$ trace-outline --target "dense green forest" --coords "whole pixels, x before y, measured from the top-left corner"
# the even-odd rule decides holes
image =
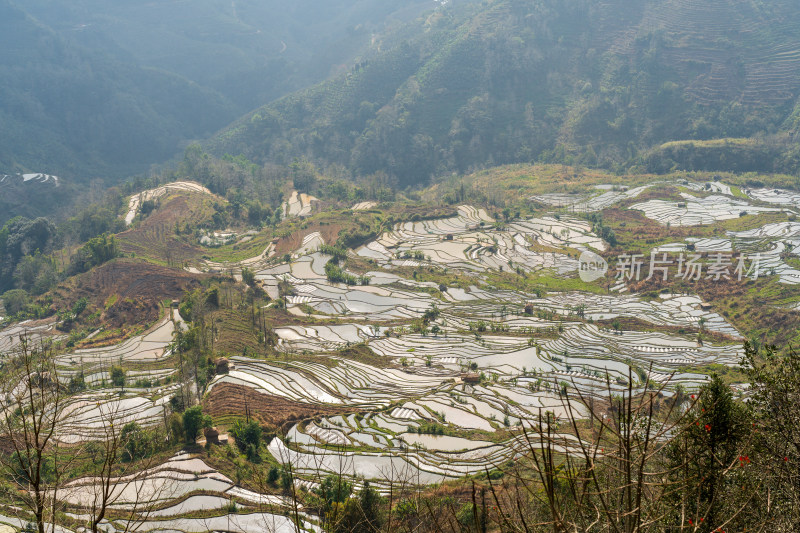
[[[533,161],[560,162],[596,167],[662,172],[675,168],[712,170],[797,172],[799,159],[796,142],[800,61],[800,41],[793,29],[800,13],[796,3],[784,1],[765,3],[746,0],[697,4],[676,0],[666,2],[618,0],[603,3],[591,0],[550,1],[501,0],[481,3],[458,3],[381,37],[383,42],[345,74],[256,110],[217,136],[208,145],[217,153],[242,154],[255,161],[286,163],[302,155],[322,166],[340,164],[356,175],[385,171],[403,184],[421,183],[436,175],[500,163]],[[661,145],[674,140],[706,140],[721,138],[748,138],[751,142],[717,146],[694,143],[679,150]]]
[[[82,46],[42,24],[8,1],[0,2],[0,40],[3,51],[0,62],[0,166],[8,173],[18,168],[78,178],[102,177],[107,171],[120,177],[145,168],[151,163],[172,156],[181,139],[197,137],[211,132],[234,113],[234,108],[220,95],[175,74],[124,61],[103,47],[93,48]]]
[[[205,138],[246,111],[325,78],[369,44],[371,34],[408,19],[435,4],[429,0],[417,0],[397,6],[375,0],[355,2],[292,2],[288,8],[281,2],[203,0],[191,3],[103,2],[89,0],[65,3],[1,0],[0,5],[0,167],[0,174],[21,170],[50,173],[86,183],[95,178],[121,178],[143,171],[179,153],[187,140]]]
[[[675,169],[796,172],[800,159],[795,138],[800,118],[800,40],[792,30],[800,12],[793,2],[717,1],[696,5],[680,0],[666,2],[617,0],[449,2],[416,1],[393,7],[380,1],[296,2],[288,9],[276,2],[226,2],[210,0],[189,4],[108,3],[86,0],[59,5],[37,0],[20,4],[5,0],[0,3],[0,38],[4,51],[0,64],[0,167],[5,173],[20,170],[47,172],[88,183],[93,178],[117,179],[149,169],[181,152],[188,141],[205,138],[255,107],[208,142],[211,153],[242,155],[257,163],[289,164],[297,157],[306,157],[322,169],[335,164],[355,176],[384,172],[402,184],[422,183],[434,176],[511,162],[545,161],[622,170],[664,172]],[[731,139],[725,146],[694,143],[664,146],[672,141]]]

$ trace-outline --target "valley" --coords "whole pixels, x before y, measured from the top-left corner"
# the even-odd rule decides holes
[[[131,462],[113,478],[102,523],[104,531],[125,531],[134,522],[142,531],[171,530],[288,531],[319,528],[319,517],[304,504],[333,475],[397,496],[504,468],[543,444],[532,429],[551,416],[550,441],[563,454],[579,454],[583,429],[613,396],[657,392],[662,401],[686,402],[717,373],[740,394],[747,394],[740,367],[744,340],[758,335],[712,286],[711,266],[719,252],[732,256],[722,284],[739,284],[743,291],[779,289],[780,301],[764,299],[760,306],[796,309],[800,302],[793,268],[798,200],[792,191],[686,177],[660,178],[632,188],[600,183],[549,190],[541,179],[534,194],[509,199],[510,208],[464,203],[447,209],[419,204],[413,211],[445,214],[391,223],[352,249],[318,230],[343,213],[401,213],[405,204],[310,201],[292,190],[278,226],[299,228],[301,236],[291,231],[226,229],[235,241],[206,247],[194,234],[168,233],[191,217],[208,217],[226,201],[191,181],[171,183],[133,195],[120,214],[128,228],[117,236],[124,251],[146,236],[184,254],[166,263],[157,246],[141,244],[143,252],[94,268],[78,286],[103,281],[103,293],[87,293],[89,310],[97,309],[107,324],[69,346],[61,318],[6,324],[0,333],[0,347],[7,355],[32,346],[50,346],[53,368],[66,391],[53,436],[67,448],[109,438],[112,424],[165,435],[169,443],[141,463]],[[641,250],[637,231],[615,215],[627,212],[666,234],[652,243],[654,253],[695,255],[705,270],[695,290],[691,279],[652,281],[646,255],[641,277],[620,275],[620,256]],[[90,518],[101,487],[76,472],[65,479],[60,498],[70,525]],[[207,448],[172,441],[181,412],[196,404],[217,431],[199,435]],[[256,420],[267,438],[244,459],[232,444],[231,430],[243,420]],[[589,251],[610,262],[609,271],[592,283],[578,278],[582,253]],[[733,254],[761,254],[764,261],[737,280]],[[126,290],[121,278],[99,274],[126,266],[148,274]],[[109,331],[118,306],[126,318],[123,329]],[[209,443],[227,431],[227,445]],[[171,290],[157,292],[170,277]],[[143,294],[152,293],[147,313]],[[676,229],[684,239],[667,238]]]
[[[789,532],[800,525],[800,25],[800,6],[793,0],[314,0],[196,0],[179,2],[0,0],[0,533],[510,533]]]

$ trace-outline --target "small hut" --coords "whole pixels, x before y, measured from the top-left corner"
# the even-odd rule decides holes
[[[479,373],[462,373],[461,378],[462,382],[466,383],[475,384],[480,383],[481,379]]]
[[[227,358],[222,357],[216,360],[216,374],[229,374],[230,370],[234,369],[234,364],[230,362]]]
[[[219,441],[220,434],[216,427],[211,427],[209,428],[204,428],[204,434],[206,441],[206,443],[211,444],[220,445],[220,439]]]

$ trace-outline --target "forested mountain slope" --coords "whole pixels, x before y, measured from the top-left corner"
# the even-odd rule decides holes
[[[177,147],[177,140],[199,136],[211,130],[233,112],[233,107],[219,95],[172,73],[126,63],[103,51],[82,46],[62,37],[6,0],[0,0],[0,13],[0,107],[0,167],[8,173],[18,168],[61,175],[99,174],[113,172],[122,175],[135,169],[146,168],[148,163],[171,155]],[[186,102],[192,102],[192,107],[187,109]]]
[[[751,0],[692,2],[685,0],[567,0],[497,0],[490,2],[449,4],[398,32],[388,33],[350,72],[252,112],[213,139],[209,146],[218,153],[242,154],[255,161],[287,162],[302,155],[322,166],[335,162],[361,175],[384,171],[406,184],[421,182],[433,175],[492,164],[536,159],[615,168],[636,167],[659,171],[673,167],[795,171],[798,158],[790,138],[797,126],[797,97],[800,90],[800,38],[793,30],[800,21],[800,7],[794,2],[779,0],[768,4]],[[659,148],[663,142],[689,139],[754,138],[753,143],[739,143],[732,156],[720,156],[719,149],[696,143],[684,152]]]
[[[0,0],[0,174],[21,171],[45,172],[83,181],[101,177],[118,178],[141,172],[179,152],[188,140],[204,138],[252,108],[324,79],[350,61],[370,40],[371,34],[437,5],[433,0],[414,0],[398,6],[378,0],[295,1],[201,0],[190,2],[109,2],[82,0],[69,2]]]

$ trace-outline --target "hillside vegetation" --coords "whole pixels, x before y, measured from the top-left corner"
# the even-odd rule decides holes
[[[795,171],[798,167],[797,147],[790,141],[797,128],[797,98],[800,87],[800,40],[794,31],[800,16],[797,3],[781,0],[767,4],[750,0],[693,3],[684,0],[650,1],[540,0],[498,0],[481,4],[461,2],[436,11],[396,32],[390,32],[347,73],[258,109],[215,137],[208,146],[217,153],[243,154],[253,161],[286,163],[302,155],[321,165],[343,165],[356,174],[388,173],[402,184],[422,183],[433,175],[501,163],[541,160],[615,169],[663,172],[673,168],[745,171]],[[692,145],[692,151],[660,147],[665,142],[681,140],[758,137],[752,144],[720,147]]]
[[[205,138],[246,111],[289,92],[320,81],[348,63],[369,42],[371,34],[413,17],[436,4],[430,0],[414,0],[399,6],[376,0],[315,2],[277,2],[202,0],[194,2],[109,2],[90,0],[67,2],[1,0],[0,9],[0,174],[21,170],[50,173],[87,183],[92,178],[123,178],[173,157],[188,140]]]
[[[398,3],[381,0],[193,0],[189,2],[0,0],[0,166],[0,223],[0,533],[269,532],[363,533],[662,532],[794,532],[800,523],[800,243],[800,6],[786,0],[416,0]],[[110,188],[92,173],[145,165],[185,144],[182,156]],[[185,143],[255,104],[264,104],[204,142]]]

